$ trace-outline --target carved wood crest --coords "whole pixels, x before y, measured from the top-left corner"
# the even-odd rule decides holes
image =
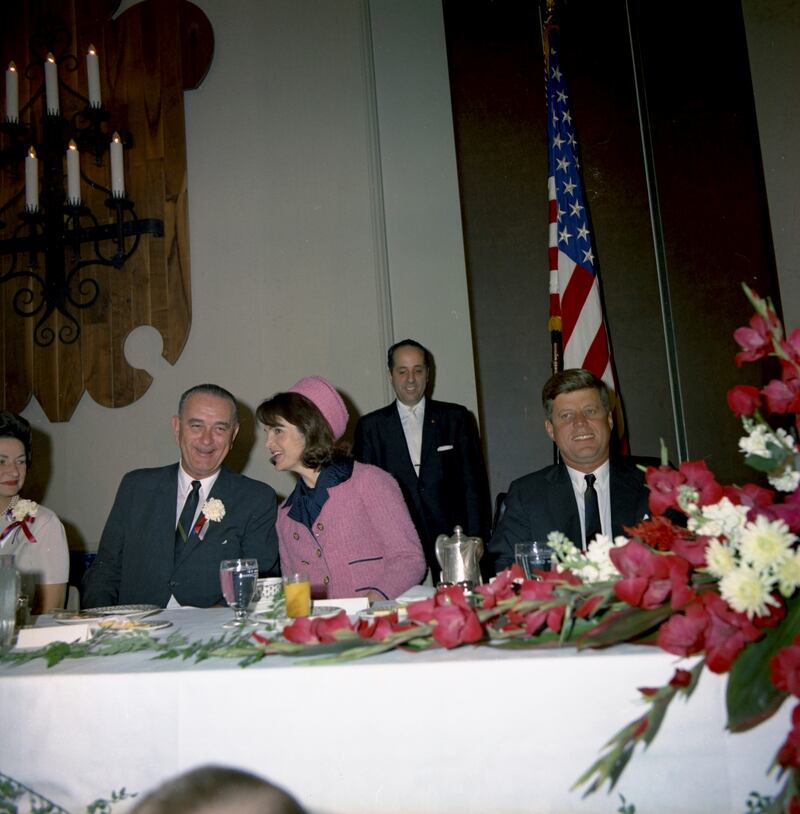
[[[0,286],[0,360],[3,407],[19,413],[34,395],[51,421],[68,421],[85,390],[100,405],[119,408],[138,400],[148,388],[153,378],[145,371],[130,367],[124,356],[124,339],[138,325],[151,325],[163,336],[163,356],[174,365],[187,339],[192,320],[188,230],[186,149],[183,92],[198,87],[209,69],[213,53],[213,31],[204,13],[187,0],[143,0],[112,20],[120,0],[5,0],[0,7],[0,65],[4,71],[12,60],[19,68],[19,124],[29,124],[31,140],[40,136],[39,106],[24,107],[43,85],[40,69],[42,47],[54,48],[59,70],[61,112],[65,125],[84,108],[88,82],[83,60],[91,44],[97,49],[103,107],[109,112],[109,127],[130,133],[131,143],[125,147],[125,195],[135,203],[137,217],[163,221],[163,236],[142,234],[137,247],[121,268],[89,264],[81,273],[97,280],[98,296],[91,306],[74,311],[80,333],[74,341],[62,342],[57,334],[71,322],[56,310],[47,319],[56,338],[44,347],[34,341],[37,318],[17,316],[11,304],[16,293],[25,288],[36,290],[29,277],[13,279]],[[0,141],[3,157],[0,166],[0,240],[7,241],[20,224],[25,207],[25,170],[17,160],[11,160],[12,138],[4,129]],[[109,157],[87,161],[81,152],[82,199],[101,224],[113,222],[107,194],[92,185],[110,187]],[[0,255],[0,275],[7,275],[14,262],[23,269],[27,258]],[[76,246],[67,240],[62,250],[74,265]],[[81,260],[91,257],[91,245],[81,244],[77,250]]]

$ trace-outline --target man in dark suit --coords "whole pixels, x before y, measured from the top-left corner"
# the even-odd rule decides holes
[[[191,388],[181,398],[177,415],[172,418],[173,431],[180,450],[180,464],[128,472],[123,478],[100,541],[96,559],[84,578],[82,605],[86,607],[144,603],[165,606],[191,605],[205,607],[224,603],[219,580],[219,564],[224,559],[256,558],[262,575],[279,574],[275,493],[270,486],[225,469],[222,464],[239,430],[238,409],[233,395],[217,385],[205,384]]]
[[[623,527],[637,524],[648,512],[648,493],[643,474],[629,459],[610,459],[609,452],[613,422],[608,391],[604,383],[587,370],[571,369],[559,373],[550,378],[543,388],[542,399],[546,417],[545,428],[559,450],[561,462],[522,477],[512,483],[505,501],[505,509],[491,539],[490,552],[497,572],[509,567],[515,560],[514,544],[533,541],[545,542],[550,531],[561,531],[576,545],[585,549],[588,541],[601,532],[613,537],[623,534]]]
[[[397,397],[396,401],[361,418],[355,429],[354,455],[358,461],[376,465],[393,475],[399,483],[419,535],[434,582],[438,581],[441,568],[435,556],[435,540],[441,534],[451,535],[458,524],[466,534],[487,540],[491,521],[488,481],[477,429],[472,415],[461,405],[427,399],[425,395],[430,365],[430,354],[419,342],[407,339],[393,345],[388,352],[389,377]]]

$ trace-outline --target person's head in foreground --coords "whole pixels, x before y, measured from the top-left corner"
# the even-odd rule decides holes
[[[236,769],[211,765],[195,769],[169,780],[138,802],[130,812],[134,814],[307,814],[294,798],[280,788],[252,774]]]

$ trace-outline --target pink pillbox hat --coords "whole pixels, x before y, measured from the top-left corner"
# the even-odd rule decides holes
[[[301,379],[287,391],[302,395],[309,399],[318,409],[329,425],[333,433],[334,440],[338,440],[345,432],[349,416],[347,409],[340,395],[327,379],[319,376],[309,376]]]

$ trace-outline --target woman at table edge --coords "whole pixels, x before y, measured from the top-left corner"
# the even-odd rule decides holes
[[[31,429],[27,419],[8,411],[0,411],[0,554],[15,554],[15,566],[21,575],[22,594],[27,595],[33,613],[40,613],[64,606],[69,570],[69,554],[64,528],[58,517],[46,507],[32,503],[32,511],[23,517],[15,517],[15,511],[31,460]]]
[[[265,447],[276,470],[294,472],[299,476],[295,488],[278,509],[277,529],[282,573],[308,572],[315,598],[366,596],[372,601],[395,598],[422,580],[426,567],[421,545],[398,484],[391,475],[374,466],[358,463],[336,444],[346,429],[349,416],[342,398],[329,381],[316,375],[302,379],[286,392],[277,393],[258,407],[256,415],[266,432]]]

